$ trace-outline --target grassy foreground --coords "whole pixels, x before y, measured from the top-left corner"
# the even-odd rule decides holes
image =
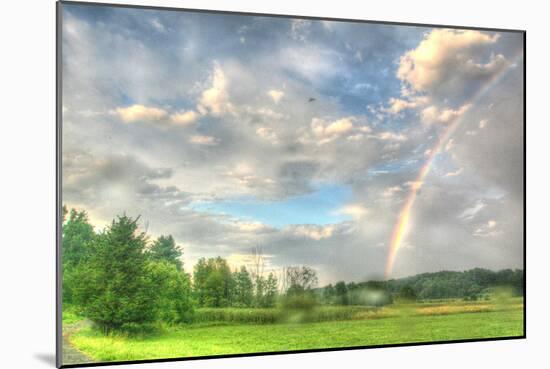
[[[97,361],[114,361],[167,358],[279,351],[360,346],[388,344],[513,336],[523,335],[523,315],[522,304],[515,304],[500,306],[476,303],[456,303],[454,304],[438,304],[399,308],[382,309],[379,314],[356,314],[353,320],[303,323],[256,324],[242,324],[228,323],[215,325],[193,324],[166,328],[164,332],[151,336],[130,338],[120,335],[105,336],[91,328],[85,328],[71,336],[71,344]]]

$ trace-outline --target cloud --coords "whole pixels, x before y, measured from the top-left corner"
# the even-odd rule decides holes
[[[333,121],[329,122],[323,119],[317,118],[313,118],[311,122],[311,129],[314,135],[318,139],[318,143],[321,144],[327,143],[353,130],[353,124],[356,120],[356,118],[350,116]]]
[[[229,100],[229,95],[227,91],[228,83],[225,73],[218,64],[215,64],[212,74],[212,86],[202,93],[198,107],[199,112],[204,114],[209,113],[215,116],[219,116],[225,113],[233,112],[233,106]]]
[[[284,95],[284,92],[279,90],[277,90],[271,89],[273,90],[269,90],[267,93],[273,100],[277,105],[281,99]]]
[[[403,189],[399,186],[392,186],[384,189],[382,193],[382,197],[387,198],[391,198],[395,196],[397,194],[403,191]]]
[[[166,111],[162,109],[154,107],[149,107],[138,104],[123,108],[121,107],[115,109],[114,112],[121,120],[127,123],[139,122],[142,121],[146,122],[153,121],[159,121],[165,119],[168,115]]]
[[[385,110],[393,114],[397,114],[403,111],[403,110],[415,108],[419,106],[419,102],[417,101],[410,101],[398,98],[391,97],[389,100],[390,107]]]
[[[498,228],[498,224],[497,221],[491,219],[486,222],[475,229],[473,235],[477,237],[494,237],[498,236],[503,233],[501,232],[503,231]]]
[[[477,214],[487,206],[482,200],[478,200],[474,205],[465,209],[458,217],[462,219],[469,220],[473,219]]]
[[[174,123],[180,125],[186,126],[192,124],[196,122],[200,115],[196,112],[192,110],[187,110],[189,111],[183,111],[174,113],[170,115],[170,120]]]
[[[368,209],[364,206],[360,204],[349,204],[339,209],[336,213],[338,214],[347,215],[352,217],[355,219],[360,219],[364,217],[364,216],[368,214]]]
[[[194,135],[190,137],[189,142],[193,143],[194,144],[210,146],[219,144],[219,139],[216,138],[211,136],[201,135]]]
[[[164,26],[160,21],[158,18],[155,18],[150,21],[150,22],[153,27],[159,32],[163,33],[166,32],[166,28]]]
[[[423,109],[421,112],[421,118],[424,123],[442,123],[444,124],[449,123],[460,117],[470,108],[471,104],[466,104],[455,110],[450,108],[439,108],[433,105]]]
[[[430,39],[433,29],[418,27],[407,29],[385,25],[329,23],[294,24],[294,39],[291,20],[277,17],[267,22],[221,16],[214,22],[203,13],[190,18],[162,11],[154,13],[165,32],[150,23],[151,19],[126,9],[92,15],[68,4],[64,9],[63,59],[64,95],[63,201],[89,210],[94,219],[107,222],[123,212],[147,222],[150,235],[172,234],[183,247],[187,272],[198,258],[220,256],[243,261],[254,245],[262,245],[274,268],[302,264],[316,267],[323,282],[363,280],[382,271],[394,222],[410,188],[403,184],[415,179],[425,151],[468,102],[472,102],[467,117],[451,136],[458,144],[440,153],[415,202],[407,243],[416,246],[400,250],[395,276],[446,269],[521,267],[522,253],[522,61],[514,59],[523,42],[521,36],[510,33],[483,33],[492,41],[446,51],[445,60],[420,60],[417,54],[408,56],[417,67],[397,78],[400,57],[418,48],[427,38],[440,54],[445,51],[441,40]],[[326,200],[335,202],[327,217],[344,216],[354,219],[343,223],[296,224],[274,228],[266,219],[240,218],[238,212],[217,213],[199,210],[198,203],[216,204],[242,198],[262,202],[297,203],[333,183],[350,194],[342,200],[327,195]],[[502,79],[492,79],[509,59],[519,65]],[[489,80],[496,83],[476,102],[470,100]],[[422,124],[422,110],[434,106],[430,117],[436,124]],[[465,168],[459,177],[444,177],[458,168]],[[483,227],[502,234],[483,237]],[[148,112],[131,113],[134,102]],[[145,121],[152,124],[122,124],[125,116],[129,122]],[[482,128],[478,124],[485,119],[491,122]],[[474,208],[480,198],[482,210]]]
[[[460,168],[454,171],[448,172],[445,175],[445,177],[452,177],[460,175],[463,172],[464,168]]]
[[[247,232],[257,232],[269,230],[273,229],[264,224],[260,222],[242,222],[240,221],[235,223],[236,228],[240,231]]]
[[[341,65],[342,56],[337,50],[314,44],[306,43],[302,46],[291,46],[280,50],[278,58],[283,65],[283,70],[289,71],[294,74],[309,81],[311,83],[317,85],[322,85],[336,76],[346,74]]]
[[[500,36],[496,33],[492,34],[471,30],[436,29],[427,34],[416,48],[405,53],[400,59],[397,75],[399,79],[405,83],[415,92],[451,92],[452,88],[459,89],[464,88],[463,84],[474,78],[484,80],[497,73],[509,63],[502,54],[490,54],[482,61],[476,62],[480,54],[486,47],[496,43]],[[463,92],[455,91],[455,94]]]
[[[404,135],[400,133],[396,133],[387,131],[384,131],[372,136],[370,136],[383,141],[406,141],[407,137]]]
[[[256,131],[257,135],[266,140],[274,144],[278,143],[278,139],[277,135],[271,128],[267,127],[260,127],[256,129]]]
[[[320,226],[316,225],[299,225],[291,227],[294,234],[301,237],[306,237],[318,241],[325,238],[329,238],[333,236],[335,230],[335,226],[333,225]]]
[[[296,41],[304,42],[309,34],[311,30],[311,21],[307,20],[299,19],[292,19],[290,25],[291,23],[291,28],[289,34],[292,39]]]
[[[454,143],[454,139],[452,138],[450,139],[449,139],[445,145],[444,149],[446,150],[444,151],[449,151],[453,148],[455,144]]]

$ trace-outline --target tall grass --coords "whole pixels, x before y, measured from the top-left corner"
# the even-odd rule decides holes
[[[343,320],[352,320],[359,314],[376,310],[375,308],[371,308],[355,306],[320,306],[309,310],[276,308],[201,308],[196,310],[193,319],[193,323],[239,323],[262,324],[269,324],[295,322],[319,322]]]

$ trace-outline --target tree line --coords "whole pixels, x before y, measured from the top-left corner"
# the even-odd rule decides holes
[[[256,267],[249,271],[244,265],[233,272],[225,259],[220,257],[199,259],[191,273],[187,273],[181,260],[182,250],[171,235],[162,235],[153,241],[137,227],[139,218],[132,218],[125,215],[117,217],[102,231],[96,234],[85,211],[69,210],[63,207],[62,243],[62,300],[64,304],[74,307],[81,313],[107,332],[113,329],[130,329],[160,321],[171,323],[191,322],[196,307],[251,307],[266,308],[273,307],[280,301],[285,300],[288,306],[304,304],[304,300],[311,303],[313,294],[312,289],[317,283],[316,271],[305,266],[286,268],[283,278],[285,286],[281,287],[275,272],[263,273],[262,254],[257,254]]]
[[[253,266],[232,270],[226,260],[220,257],[199,259],[191,273],[186,272],[181,257],[183,252],[171,235],[162,235],[153,241],[138,226],[139,217],[119,216],[100,232],[95,232],[85,211],[67,210],[64,206],[62,233],[62,303],[73,307],[104,330],[137,328],[155,322],[179,323],[192,321],[195,309],[203,307],[270,308],[275,306],[292,309],[310,309],[319,304],[384,306],[397,300],[417,300],[455,298],[473,300],[485,297],[490,289],[501,286],[510,287],[517,295],[523,295],[524,271],[507,269],[496,272],[479,268],[461,272],[444,271],[435,273],[424,273],[410,277],[386,281],[346,282],[342,281],[319,288],[316,271],[306,266],[284,267],[281,273],[264,273],[263,255],[256,249]]]
[[[316,294],[322,303],[334,305],[383,305],[391,303],[396,299],[403,301],[444,299],[455,298],[467,300],[475,300],[488,298],[494,289],[507,288],[511,294],[519,296],[524,295],[524,274],[522,269],[505,269],[496,271],[480,268],[475,268],[467,271],[443,271],[432,273],[424,273],[404,278],[381,281],[354,282],[346,283],[342,281],[315,290]]]

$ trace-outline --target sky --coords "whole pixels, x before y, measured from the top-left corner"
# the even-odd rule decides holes
[[[520,33],[498,32],[297,19],[63,4],[62,50],[62,202],[70,207],[86,210],[98,232],[118,215],[140,216],[140,225],[152,238],[171,233],[182,248],[184,265],[189,272],[200,257],[223,256],[234,268],[251,263],[251,251],[260,247],[266,259],[266,271],[304,264],[317,270],[320,283],[399,277],[442,270],[522,268],[523,262],[523,140],[523,37]],[[389,275],[386,268],[394,234],[404,215],[407,220]],[[404,210],[413,193],[415,200],[405,215]]]

